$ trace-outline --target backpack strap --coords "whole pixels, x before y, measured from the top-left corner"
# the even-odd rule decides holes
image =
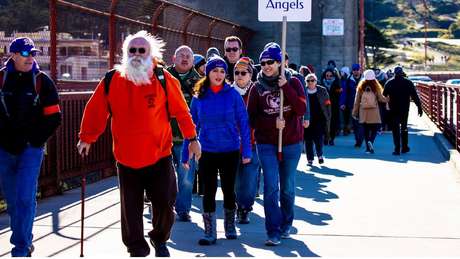
[[[3,92],[2,93],[2,88],[5,82],[7,73],[6,69],[1,69],[0,72],[0,101],[2,105],[5,112],[5,115],[8,117],[10,117],[10,115],[7,108]]]
[[[171,119],[171,118],[168,107],[168,97],[166,85],[166,82],[164,74],[164,70],[163,66],[157,65],[156,65],[154,69],[154,73],[159,81],[165,93],[166,99],[166,110],[169,122]]]
[[[107,97],[109,93],[110,85],[111,81],[116,71],[116,69],[113,69],[109,71],[105,74],[103,81],[104,79],[104,92]]]
[[[41,90],[42,86],[42,76],[40,75],[44,74],[40,71],[34,75],[33,78],[33,83],[36,94],[36,96],[34,100],[34,106],[35,106],[39,103]]]

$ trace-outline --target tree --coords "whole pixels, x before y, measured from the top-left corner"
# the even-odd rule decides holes
[[[2,0],[0,3],[0,30],[4,31],[8,34],[12,32],[13,30],[21,32],[30,32],[34,31],[38,28],[49,24],[49,20],[48,1],[38,0]]]
[[[379,65],[391,63],[393,58],[391,56],[387,57],[380,48],[396,48],[392,41],[379,30],[375,25],[371,23],[366,21],[365,34],[365,46],[371,48],[373,56],[373,66],[375,67]],[[369,64],[367,57],[367,53],[366,55],[366,62],[368,66]]]

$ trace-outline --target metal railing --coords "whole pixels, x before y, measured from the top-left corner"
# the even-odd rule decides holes
[[[418,90],[422,105],[424,111],[427,115],[436,125],[456,149],[456,150],[460,151],[460,129],[456,126],[460,125],[460,87],[453,85],[448,85],[444,83],[416,83],[417,90]]]

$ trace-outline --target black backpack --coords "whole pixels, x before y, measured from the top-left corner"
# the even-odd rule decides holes
[[[169,121],[170,120],[170,116],[168,108],[167,94],[166,81],[164,75],[164,69],[162,66],[156,65],[154,69],[154,73],[159,81],[165,93],[166,97],[166,109],[168,117]],[[106,73],[103,79],[104,81],[104,92],[106,96],[108,96],[110,88],[110,84],[113,77],[116,71],[116,69],[112,69]],[[109,107],[109,111],[111,114],[110,105]]]

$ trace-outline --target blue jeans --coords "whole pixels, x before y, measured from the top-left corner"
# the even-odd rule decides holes
[[[294,217],[295,183],[295,176],[302,149],[302,143],[300,142],[295,144],[284,146],[282,150],[283,154],[283,161],[277,161],[277,145],[263,144],[257,144],[257,149],[259,158],[264,176],[264,201],[265,225],[268,237],[271,238],[275,237],[280,238],[281,233],[288,231],[292,225]]]
[[[7,211],[10,217],[10,225],[12,232],[10,242],[14,247],[11,252],[11,256],[26,256],[32,243],[33,238],[32,231],[36,208],[36,196],[38,181],[43,155],[43,148],[37,148],[28,146],[20,155],[13,155],[0,148],[0,181],[2,190],[7,203]]]
[[[253,206],[256,194],[258,182],[259,169],[260,165],[256,149],[254,144],[252,152],[253,155],[250,164],[243,164],[240,162],[236,177],[235,187],[236,197],[236,201],[238,209],[242,209],[252,211],[252,206]]]
[[[193,186],[195,178],[197,164],[194,158],[189,159],[189,165],[190,167],[188,171],[183,167],[180,161],[181,155],[182,145],[173,145],[173,157],[174,165],[176,169],[178,190],[177,195],[175,207],[177,214],[189,213],[191,209],[192,200],[192,196]]]

